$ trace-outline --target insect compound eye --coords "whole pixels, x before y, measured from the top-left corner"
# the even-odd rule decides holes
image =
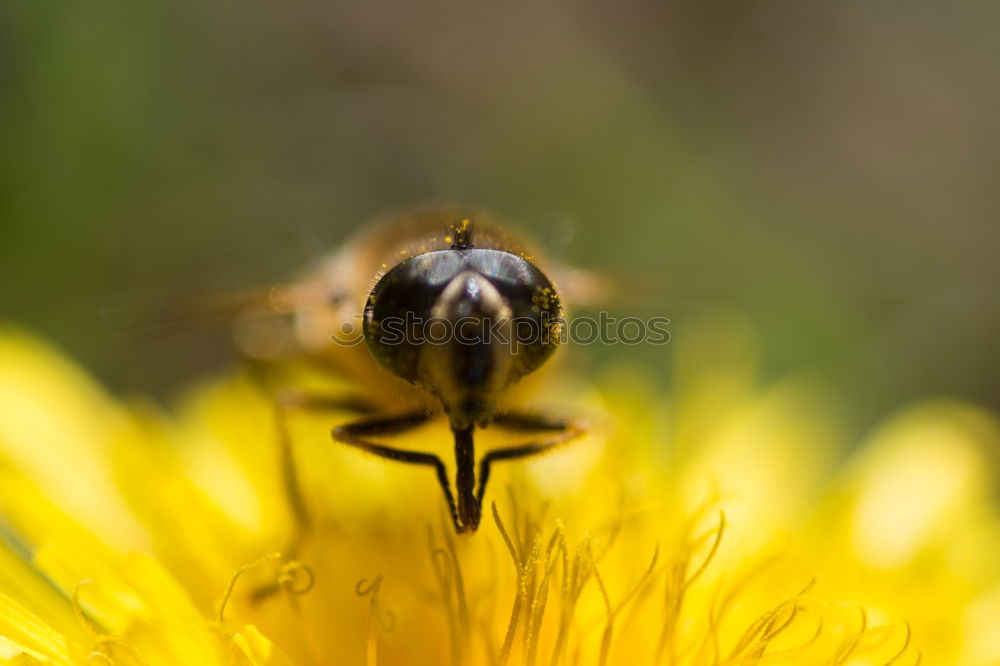
[[[558,343],[563,312],[558,295],[549,279],[527,260],[509,252],[490,249],[451,249],[429,252],[415,256],[390,269],[372,289],[365,309],[364,332],[367,345],[376,361],[397,376],[414,383],[421,381],[421,355],[428,345],[470,344],[446,326],[462,316],[483,317],[482,291],[488,291],[493,302],[485,312],[493,317],[502,311],[505,321],[488,321],[489,346],[502,345],[511,351],[511,380],[530,373],[549,357]]]
[[[363,323],[365,340],[372,355],[381,365],[397,376],[411,382],[419,380],[419,356],[423,341],[422,323],[430,318],[433,304],[451,279],[459,272],[462,258],[459,252],[447,250],[421,254],[401,263],[386,272],[369,294]]]

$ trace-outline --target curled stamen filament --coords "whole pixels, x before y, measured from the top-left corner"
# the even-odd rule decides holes
[[[273,552],[249,563],[242,566],[236,571],[229,581],[219,608],[218,619],[219,625],[224,624],[224,614],[237,582],[243,574],[252,569],[265,563],[279,559],[282,555],[277,552]]]

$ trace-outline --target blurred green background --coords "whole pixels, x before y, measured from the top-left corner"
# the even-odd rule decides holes
[[[707,310],[744,312],[760,331],[767,376],[807,372],[833,385],[859,427],[904,401],[928,395],[952,394],[998,405],[1000,245],[1000,41],[995,37],[1000,5],[988,2],[757,1],[424,3],[222,0],[39,1],[1,0],[0,14],[0,315],[31,325],[76,355],[117,390],[168,393],[185,380],[229,363],[225,335],[191,323],[147,331],[146,316],[187,295],[284,280],[327,251],[367,218],[391,208],[427,201],[472,202],[519,220],[564,260],[620,276],[644,299],[617,303],[618,312],[670,316],[676,329]],[[669,362],[673,347],[586,349],[587,364]]]

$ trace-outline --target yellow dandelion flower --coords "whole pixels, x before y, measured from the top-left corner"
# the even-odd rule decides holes
[[[889,420],[857,449],[846,449],[818,391],[795,379],[761,388],[753,380],[752,350],[726,325],[687,337],[702,346],[683,350],[674,393],[663,398],[644,387],[641,374],[622,371],[591,386],[560,386],[560,397],[596,415],[599,426],[583,440],[541,459],[497,470],[479,532],[457,536],[442,509],[438,490],[424,472],[370,458],[330,443],[329,427],[339,416],[296,415],[287,424],[310,528],[299,530],[284,486],[273,400],[241,374],[198,387],[169,415],[146,401],[116,401],[69,361],[37,339],[9,327],[0,333],[0,664],[460,664],[557,666],[575,664],[995,664],[1000,662],[1000,587],[996,482],[987,457],[1000,441],[993,417],[970,406],[943,402],[916,405]],[[450,441],[446,427],[428,424],[403,444],[433,450]]]

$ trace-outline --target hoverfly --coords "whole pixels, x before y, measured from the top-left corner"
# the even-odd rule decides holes
[[[455,208],[441,208],[384,219],[358,234],[297,284],[279,292],[280,308],[289,315],[286,336],[296,355],[335,367],[371,390],[394,396],[395,407],[331,429],[334,441],[394,461],[433,468],[457,533],[476,531],[492,464],[542,453],[583,433],[583,426],[573,421],[512,409],[505,399],[518,381],[537,370],[556,351],[565,322],[562,300],[553,280],[541,270],[539,254],[489,215]],[[443,461],[436,454],[393,447],[384,440],[422,424],[441,411],[447,416],[454,442],[454,491]],[[536,441],[488,451],[476,464],[475,431],[493,425],[541,434]],[[345,406],[345,402],[298,396],[289,402],[300,407]]]

